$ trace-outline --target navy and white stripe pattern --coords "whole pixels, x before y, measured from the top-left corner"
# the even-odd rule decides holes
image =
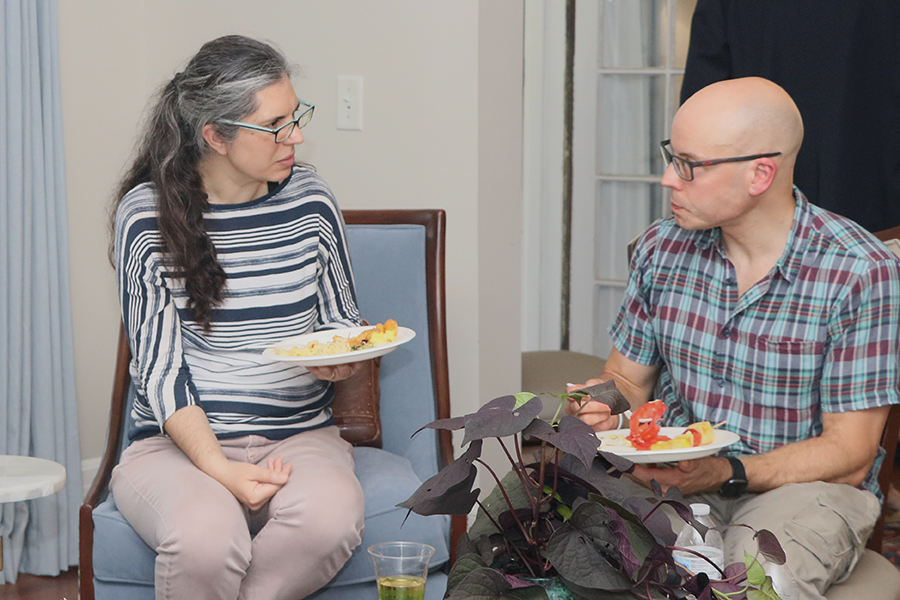
[[[785,251],[769,275],[739,296],[734,267],[723,252],[720,229],[693,232],[679,228],[670,217],[650,227],[636,246],[625,301],[610,331],[616,347],[627,357],[643,365],[663,364],[657,396],[669,406],[661,424],[675,426],[701,420],[726,421],[725,428],[739,434],[742,439],[723,454],[756,454],[822,434],[822,413],[860,410],[899,403],[897,387],[900,346],[900,270],[896,256],[857,224],[812,205],[795,189],[797,207]],[[877,493],[875,478],[880,457],[864,485]]]
[[[128,193],[119,206],[116,219],[115,256],[119,297],[133,356],[131,371],[137,390],[133,439],[161,432],[164,421],[183,406],[198,405],[204,409],[215,434],[221,438],[253,434],[278,439],[333,423],[329,406],[334,393],[332,384],[314,378],[306,369],[286,363],[268,361],[261,356],[262,348],[285,338],[322,329],[360,325],[360,318],[341,214],[327,185],[315,172],[295,166],[291,176],[264,197],[239,205],[212,205],[204,220],[227,278],[222,305],[213,311],[209,334],[193,321],[186,309],[187,296],[180,280],[169,275],[156,220],[156,196],[151,184],[142,184]]]

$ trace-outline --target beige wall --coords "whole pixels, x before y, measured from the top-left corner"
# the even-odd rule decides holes
[[[299,96],[318,105],[297,156],[314,164],[332,186],[342,208],[444,208],[448,213],[447,270],[450,373],[454,414],[468,412],[497,394],[519,391],[519,251],[521,223],[521,0],[339,0],[238,2],[234,0],[58,0],[69,214],[77,389],[83,460],[99,457],[103,446],[118,320],[113,274],[106,259],[106,209],[114,184],[128,158],[147,97],[208,39],[227,33],[241,33],[275,41],[304,72],[294,83]],[[364,131],[340,131],[335,128],[336,78],[339,74],[364,76]]]

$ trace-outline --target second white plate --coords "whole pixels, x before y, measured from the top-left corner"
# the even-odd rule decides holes
[[[694,459],[712,455],[724,448],[740,440],[738,434],[728,431],[715,429],[715,440],[711,443],[706,445],[686,448],[667,450],[638,450],[630,446],[615,445],[615,437],[604,443],[604,439],[614,436],[624,438],[630,434],[629,428],[600,432],[596,434],[601,443],[598,449],[602,451],[619,455],[639,464],[666,462],[676,462],[682,460]],[[673,438],[685,431],[686,427],[662,427],[659,434]]]
[[[378,345],[365,349],[338,354],[333,354],[306,356],[293,356],[276,354],[273,348],[286,349],[303,346],[313,341],[330,342],[334,336],[354,337],[365,331],[372,329],[371,325],[349,328],[324,330],[286,339],[263,351],[263,355],[272,360],[287,362],[306,367],[313,366],[329,366],[362,361],[382,356],[391,352],[401,345],[413,339],[416,335],[414,331],[405,327],[398,327],[397,339],[390,343]]]

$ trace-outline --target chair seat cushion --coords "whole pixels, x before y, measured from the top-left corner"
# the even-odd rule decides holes
[[[432,562],[433,566],[441,565],[449,559],[449,517],[443,516],[424,517],[413,514],[404,522],[408,510],[395,507],[414,493],[421,483],[408,460],[380,449],[368,447],[355,447],[354,452],[356,464],[355,471],[363,490],[365,501],[365,530],[362,542],[348,562],[328,586],[342,586],[375,581],[374,567],[367,550],[370,545],[385,541],[415,541],[430,544],[436,549]],[[94,532],[93,564],[95,580],[105,582],[153,586],[155,553],[135,532],[116,508],[114,500],[111,496],[93,511]]]

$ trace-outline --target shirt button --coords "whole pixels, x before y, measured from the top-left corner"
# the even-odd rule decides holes
[[[725,284],[730,286],[735,284],[735,279],[730,277],[725,280]]]
[[[722,331],[722,335],[725,339],[730,337],[732,332],[731,329],[726,327]]]
[[[718,386],[721,388],[725,387],[726,383],[725,380],[720,380],[722,379],[718,380]]]

